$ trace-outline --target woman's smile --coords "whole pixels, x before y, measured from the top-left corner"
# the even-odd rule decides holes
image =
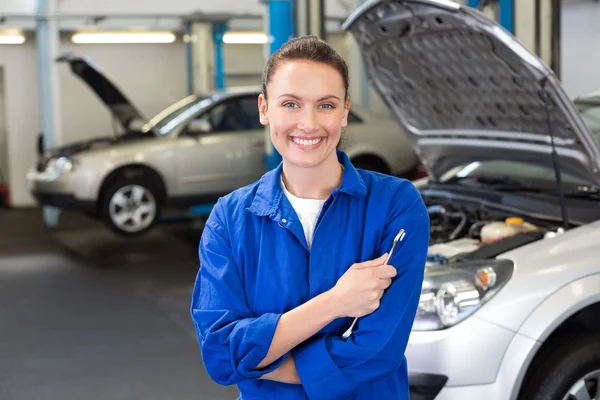
[[[297,136],[291,136],[290,138],[291,142],[295,145],[296,148],[303,150],[313,150],[319,147],[323,142],[325,138],[324,137],[308,138],[304,138]]]

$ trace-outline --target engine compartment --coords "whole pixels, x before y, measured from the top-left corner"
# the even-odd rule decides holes
[[[557,223],[514,214],[510,214],[503,210],[499,210],[476,202],[458,202],[442,196],[423,196],[430,218],[430,240],[427,261],[428,266],[460,261],[493,258],[502,253],[535,241],[554,236],[562,231]],[[495,236],[490,236],[491,231]]]

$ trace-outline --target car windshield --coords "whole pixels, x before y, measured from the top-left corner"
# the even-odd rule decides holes
[[[439,178],[441,183],[457,184],[475,187],[487,187],[498,191],[519,192],[556,193],[556,182],[554,170],[550,164],[547,166],[512,160],[481,160],[471,162],[452,169]],[[570,197],[588,197],[593,196],[597,197],[599,189],[587,181],[563,170],[561,176],[566,195]]]
[[[158,136],[163,136],[168,134],[202,109],[207,107],[213,102],[209,95],[195,95],[193,96],[189,96],[168,107],[159,113],[141,128],[143,133],[154,131]]]
[[[490,185],[499,188],[508,188],[516,190],[520,190],[552,188],[556,181],[554,170],[550,162],[547,166],[522,161],[506,160],[475,160],[448,171],[440,178],[440,182],[445,183],[475,184]],[[575,101],[576,106],[588,128],[600,143],[600,97],[596,100]],[[561,174],[562,180],[567,187],[590,187],[590,182],[563,170]]]
[[[600,144],[600,98],[593,98],[589,100],[577,100],[574,102],[582,118],[590,131],[591,131]]]

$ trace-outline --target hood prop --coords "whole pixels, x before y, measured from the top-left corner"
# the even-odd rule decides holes
[[[550,118],[551,114],[551,107],[553,106],[547,86],[548,82],[548,78],[544,77],[540,82],[542,88],[541,95],[546,113],[546,122],[551,141],[552,154],[551,152],[553,166],[559,198],[559,202],[564,229],[567,230],[569,226],[569,221],[567,209],[565,201],[564,190],[561,173],[560,161],[556,149],[554,133]]]

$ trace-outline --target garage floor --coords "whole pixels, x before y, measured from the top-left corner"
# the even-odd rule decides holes
[[[131,240],[117,238],[97,223],[77,214],[62,214],[60,229],[52,231],[44,227],[40,210],[0,210],[0,400],[139,399],[178,399],[231,400],[236,398],[238,393],[235,387],[221,387],[212,382],[203,367],[189,312],[191,290],[197,270],[197,244],[200,232],[190,229],[187,224],[166,226],[143,238]]]

